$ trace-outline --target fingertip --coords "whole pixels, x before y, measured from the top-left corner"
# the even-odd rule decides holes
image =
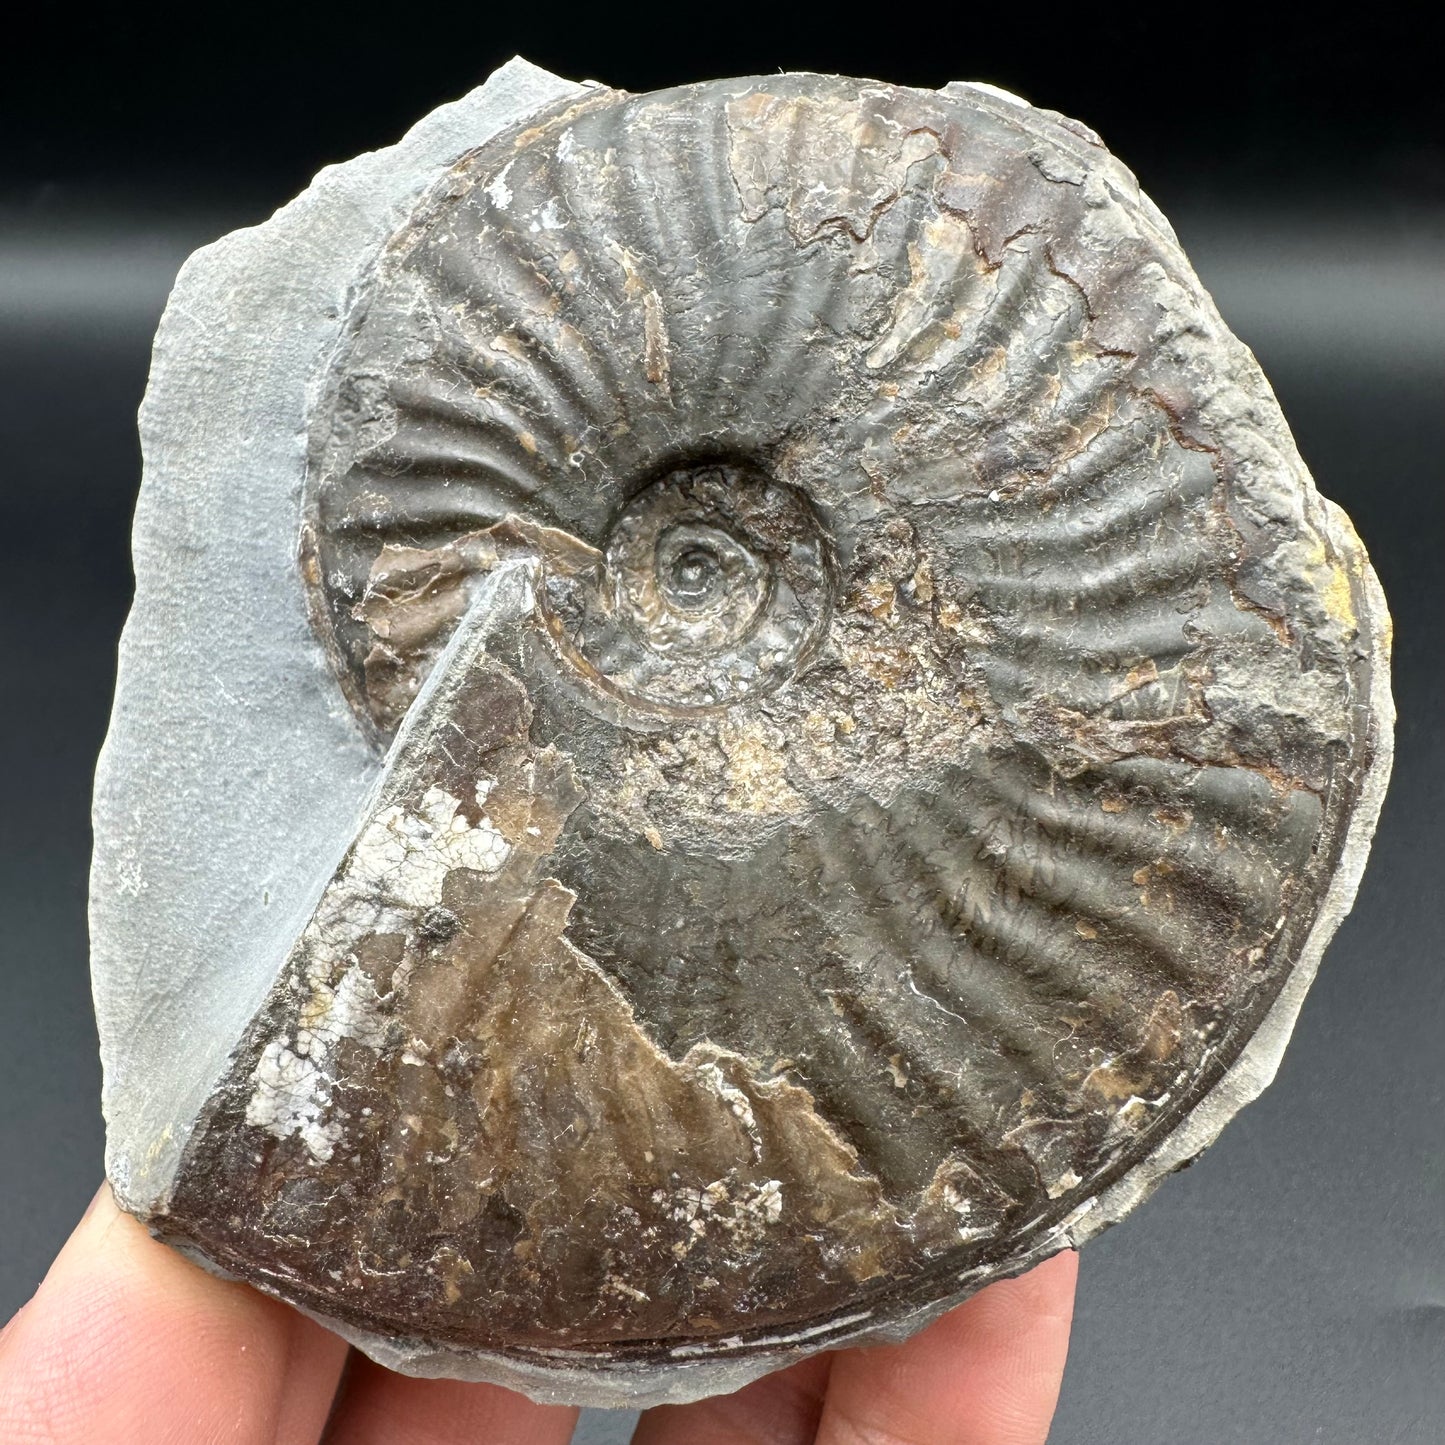
[[[1063,1250],[1020,1276],[991,1284],[903,1344],[842,1352],[836,1359],[818,1437],[819,1445],[874,1439],[913,1445],[1043,1445],[1053,1416],[1067,1354],[1077,1272],[1077,1255]]]
[[[108,1188],[101,1188],[32,1299],[0,1340],[0,1438],[75,1441],[205,1442],[211,1439],[309,1445],[320,1431],[346,1353],[344,1344],[295,1312],[241,1284],[216,1279],[151,1237],[143,1225],[118,1209]]]
[[[472,1445],[483,1440],[489,1445],[563,1445],[571,1439],[579,1411],[572,1407],[537,1404],[501,1386],[441,1379],[422,1379],[398,1374],[357,1355],[349,1371],[326,1434],[326,1445]]]
[[[730,1394],[710,1397],[689,1404],[654,1407],[642,1413],[631,1445],[790,1445],[813,1441],[823,1407],[833,1356],[820,1354],[763,1377]]]

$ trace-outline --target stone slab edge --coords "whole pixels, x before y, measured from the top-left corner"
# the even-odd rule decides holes
[[[93,987],[103,1062],[108,1174],[121,1206],[144,1217],[164,1202],[193,1120],[343,853],[381,763],[363,738],[310,626],[297,564],[311,411],[366,266],[435,177],[461,154],[537,109],[586,90],[516,58],[463,98],[426,115],[398,144],[321,171],[309,189],[262,225],[231,233],[192,255],[178,277],[158,330],[140,424],[145,470],[132,534],[137,594],[120,643],[116,700],[96,779],[90,913]]]

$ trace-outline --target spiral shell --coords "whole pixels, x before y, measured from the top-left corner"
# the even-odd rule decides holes
[[[928,1312],[1089,1232],[1093,1203],[1148,1164],[1242,1054],[1312,939],[1378,740],[1382,607],[1349,523],[1315,495],[1253,358],[1226,331],[1157,211],[1085,128],[969,85],[932,93],[843,79],[790,76],[697,85],[636,97],[599,89],[467,153],[398,228],[362,290],[316,417],[305,554],[315,620],[355,714],[392,759],[388,783],[241,1051],[229,1095],[194,1141],[172,1212],[213,1259],[255,1272],[327,1317],[554,1368],[736,1357],[763,1363]],[[303,1031],[322,1084],[301,1112],[275,1103]]]

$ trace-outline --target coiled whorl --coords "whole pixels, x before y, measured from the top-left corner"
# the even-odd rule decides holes
[[[804,1095],[878,1199],[872,1268],[824,1239],[818,1286],[758,1284],[758,1320],[816,1320],[884,1292],[898,1309],[945,1298],[964,1270],[1023,1257],[1157,1146],[1229,1067],[1285,982],[1313,927],[1376,738],[1366,703],[1380,650],[1364,553],[1314,492],[1254,361],[1224,328],[1157,211],[1084,128],[965,85],[931,93],[812,75],[695,85],[636,98],[601,90],[466,154],[398,230],[363,289],[317,420],[306,545],[317,622],[357,715],[382,747],[499,558],[530,555],[540,568],[534,621],[495,643],[495,661],[525,691],[530,744],[566,759],[580,796],[545,863],[549,885],[567,891],[566,942],[606,976],[650,1040],[674,1062],[712,1050]],[[596,1339],[673,1338],[654,1305],[622,1301]],[[618,1178],[647,1178],[654,1154],[619,1135]]]

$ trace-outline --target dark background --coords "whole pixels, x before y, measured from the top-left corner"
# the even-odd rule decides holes
[[[1395,781],[1358,906],[1329,953],[1275,1087],[1240,1117],[1206,1158],[1085,1253],[1074,1345],[1052,1440],[1062,1445],[1438,1442],[1445,1433],[1445,978],[1441,955],[1445,689],[1440,662],[1445,530],[1445,135],[1436,47],[1403,16],[1373,5],[1333,25],[1316,13],[1294,25],[1244,11],[1189,15],[1098,4],[1055,15],[1024,6],[816,8],[411,5],[387,11],[326,5],[92,15],[71,5],[11,52],[0,107],[0,475],[3,480],[0,751],[7,777],[0,846],[0,1319],[27,1298],[101,1177],[100,1084],[86,973],[85,894],[90,776],[109,706],[115,644],[129,598],[128,526],[140,469],[134,426],[154,326],[174,271],[189,250],[228,229],[261,220],[326,164],[390,142],[427,109],[466,90],[516,51],[564,75],[643,90],[691,79],[789,69],[840,71],[931,87],[955,78],[988,80],[1094,125],[1164,209],[1230,324],[1259,354],[1321,489],[1349,509],[1377,564],[1396,618],[1399,731]],[[623,1420],[592,1419],[589,1439],[625,1439]]]

